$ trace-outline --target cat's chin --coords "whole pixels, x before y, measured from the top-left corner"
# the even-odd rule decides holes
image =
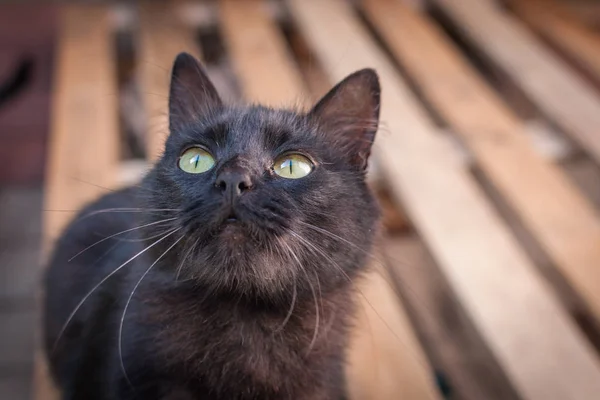
[[[235,242],[239,242],[244,241],[248,239],[248,235],[245,228],[243,226],[239,221],[228,221],[223,224],[219,233],[220,238],[231,241]]]

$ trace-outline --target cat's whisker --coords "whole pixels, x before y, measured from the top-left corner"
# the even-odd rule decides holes
[[[290,230],[291,234],[306,245],[311,247],[338,269],[346,278],[351,283],[353,283],[351,279],[341,267],[323,251],[298,234]],[[356,286],[357,293],[358,292],[378,318],[395,337],[396,339],[406,347],[409,348],[406,344],[394,331],[380,314],[363,292]],[[355,245],[354,246],[358,249],[364,252],[375,260],[380,266],[384,266],[383,262],[379,260],[374,256],[368,252]],[[379,272],[380,275],[393,292],[397,291],[381,272]],[[352,245],[352,243],[334,234],[325,230],[323,231],[330,233],[334,237],[342,240]],[[422,361],[415,356],[412,355],[417,362],[424,365]],[[407,288],[408,291],[413,289]]]
[[[70,262],[77,257],[83,253],[101,243],[105,242],[105,241],[120,235],[140,229],[151,226],[166,222],[172,221],[178,218],[169,218],[153,222],[136,227],[121,231],[117,233],[108,236],[88,246],[76,254],[67,261]]]
[[[315,310],[316,314],[315,319],[315,326],[313,336],[307,350],[306,355],[310,354],[313,348],[316,341],[318,335],[319,329],[320,320],[319,305],[315,291],[314,287],[308,278],[308,274],[304,271],[307,276],[307,281],[311,290],[315,305]]]
[[[370,252],[364,249],[352,242],[324,229],[308,223],[301,221],[295,221],[298,223],[334,239],[344,243],[361,252],[370,258],[376,261],[381,265],[385,263]]]
[[[295,237],[302,242],[306,246],[310,246],[309,250],[313,249],[313,250],[317,252],[316,254],[322,256],[334,266],[338,269],[341,274],[351,283],[353,283],[351,279],[339,264],[338,264],[322,250],[318,248],[309,241],[300,235],[293,231],[290,231],[290,234]]]
[[[381,319],[382,319],[362,291],[356,286],[352,280],[339,264],[337,263],[330,257],[321,249],[300,235],[295,232],[291,231],[289,232],[305,245],[305,246],[309,246],[308,250],[313,252],[313,254],[324,257],[328,261],[343,275],[350,284],[353,284],[355,290],[364,298],[367,303],[379,317]],[[367,323],[369,327],[370,336],[373,340],[373,331],[369,320],[367,319]],[[363,310],[366,316],[367,314],[366,309],[364,303],[359,303]]]
[[[107,213],[112,212],[117,212],[115,213],[121,212],[125,213],[129,212],[133,213],[138,212],[178,212],[182,211],[181,209],[163,208],[129,208],[125,207],[123,208],[110,208],[98,210],[85,215],[82,217],[90,217],[99,214]]]
[[[280,241],[280,242],[289,252],[288,254],[293,257],[300,269],[305,275],[314,300],[315,308],[315,326],[313,335],[307,351],[306,355],[310,354],[313,348],[317,338],[319,329],[320,319],[319,305],[314,287],[310,281],[310,278],[306,270],[297,256],[288,244]]]
[[[325,235],[333,239],[338,240],[348,245],[364,254],[378,265],[385,268],[386,262],[375,256],[374,254],[347,240],[324,229],[302,221],[296,221],[299,223]],[[380,275],[385,281],[392,291],[396,291],[394,286],[388,279],[384,274],[379,273]],[[396,258],[392,258],[394,262],[402,263],[404,264],[406,263]],[[407,290],[413,290],[411,289],[407,287]]]
[[[187,260],[187,259],[192,253],[195,249],[197,245],[199,242],[200,238],[197,238],[193,245],[192,245],[183,258],[176,272],[175,282],[179,282],[179,277],[182,271],[184,265]]]
[[[158,212],[181,212],[181,209],[153,208],[145,209],[147,208],[109,208],[105,209],[98,210],[84,215],[79,219],[84,219],[95,215],[113,212],[118,213],[127,213]],[[42,212],[58,212],[73,213],[80,212],[80,209],[43,209]]]
[[[70,176],[69,179],[94,187],[105,190],[108,192],[116,192],[119,190],[117,189],[109,188],[101,185],[90,182],[80,178],[74,176]]]
[[[273,333],[275,334],[281,332],[284,328],[290,319],[293,313],[296,302],[297,294],[297,282],[298,281],[294,280],[293,292],[291,304],[287,314],[280,326],[275,329]]]
[[[350,246],[366,255],[369,258],[377,264],[375,265],[381,266],[385,268],[386,262],[377,257],[372,253],[349,241],[326,230],[318,227],[311,224],[306,223],[302,221],[297,221],[297,222],[325,235],[333,239],[338,240]],[[380,275],[385,281],[391,289],[395,291],[394,285],[390,282],[387,277],[380,273]],[[398,263],[405,264],[405,262],[394,257],[390,257],[393,261]],[[407,290],[413,290],[411,289],[407,287]]]
[[[314,245],[309,241],[294,231],[290,231],[290,234],[298,239],[301,243],[305,245],[309,251],[318,256],[322,256],[326,260],[330,262],[333,267],[335,267],[350,284],[354,283],[350,277],[337,262],[336,262],[321,249]],[[353,288],[370,304],[366,298],[363,292],[357,287]],[[364,310],[364,305],[360,304],[363,308]]]
[[[119,242],[136,243],[149,241],[159,237],[163,235],[170,230],[175,228],[173,226],[169,227],[164,231],[160,233],[152,235],[153,236],[143,237],[135,239],[119,238],[115,238],[115,240]]]
[[[69,315],[66,321],[61,328],[54,343],[53,347],[53,351],[55,351],[60,340],[69,324],[77,312],[89,297],[105,282],[111,277],[139,256],[177,231],[177,228],[168,233],[158,240],[154,242],[130,258],[108,274],[85,295],[80,301]]]
[[[154,266],[173,248],[186,236],[183,235],[178,239],[159,256],[146,270],[142,275],[133,288],[126,302],[120,322],[118,334],[118,352],[122,371],[129,385],[133,390],[133,386],[127,374],[126,369],[124,364],[122,348],[122,337],[124,322],[126,315],[127,310],[132,299],[137,289],[143,280]],[[167,237],[176,232],[183,228],[178,228],[170,233]]]
[[[319,304],[320,303],[322,313],[324,316],[324,311],[322,299],[323,299],[322,295],[321,286],[318,274],[315,270],[315,276],[317,285],[318,293],[318,297],[320,300]]]

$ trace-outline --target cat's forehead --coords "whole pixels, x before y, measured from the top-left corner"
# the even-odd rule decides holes
[[[202,133],[210,140],[218,144],[231,146],[240,145],[260,145],[270,147],[278,147],[289,141],[296,140],[309,139],[307,124],[303,115],[290,111],[266,108],[259,106],[240,109],[227,109],[209,121]]]

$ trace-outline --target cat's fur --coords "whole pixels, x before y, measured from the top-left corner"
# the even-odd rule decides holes
[[[239,108],[225,107],[198,63],[188,54],[179,55],[173,69],[169,106],[170,132],[163,155],[139,186],[109,194],[86,208],[58,240],[46,277],[45,340],[52,373],[65,399],[228,399],[345,399],[344,360],[353,313],[353,282],[365,268],[377,226],[378,209],[365,181],[365,168],[377,127],[380,91],[374,70],[358,71],[336,86],[308,114],[255,106]],[[273,158],[290,151],[303,153],[315,162],[314,172],[301,179],[285,179],[272,173]],[[187,174],[177,167],[180,154],[194,144],[206,147],[217,159],[214,168],[202,174]],[[224,173],[241,174],[243,185],[232,201],[216,183]]]

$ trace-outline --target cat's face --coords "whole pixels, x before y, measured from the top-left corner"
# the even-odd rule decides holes
[[[174,270],[182,264],[182,279],[192,278],[215,290],[270,295],[295,291],[300,295],[311,293],[318,284],[324,290],[343,283],[364,265],[374,235],[378,214],[374,199],[365,183],[365,168],[376,129],[379,103],[379,88],[375,73],[369,70],[354,74],[335,88],[307,114],[259,107],[231,108],[223,106],[215,90],[195,60],[187,55],[181,55],[174,66],[170,102],[170,133],[163,156],[145,182],[150,208],[178,209],[176,222],[185,238],[166,258]]]

